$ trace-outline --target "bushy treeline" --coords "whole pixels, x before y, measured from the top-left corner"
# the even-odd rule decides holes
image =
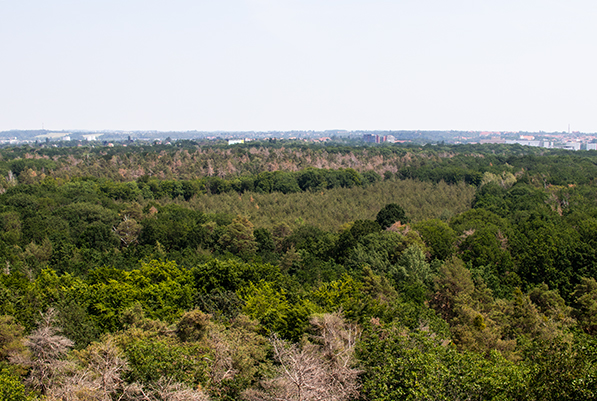
[[[188,198],[199,191],[214,193],[230,191],[295,192],[299,190],[352,186],[389,178],[410,179],[437,183],[442,181],[451,184],[461,182],[477,186],[481,183],[485,173],[497,174],[510,173],[544,185],[588,184],[597,172],[595,152],[580,152],[506,145],[424,145],[395,144],[382,146],[350,146],[306,144],[301,142],[283,141],[277,144],[256,142],[232,146],[205,144],[189,141],[179,141],[170,146],[160,145],[151,146],[130,144],[111,148],[87,146],[58,148],[25,146],[0,149],[0,176],[5,177],[0,183],[5,189],[16,179],[22,183],[36,183],[48,177],[65,180],[80,177],[106,178],[114,182],[136,182],[140,190],[150,180],[152,196],[184,196]],[[131,188],[120,187],[115,190],[129,197]],[[315,169],[315,173],[296,175],[310,168]],[[160,181],[171,180],[161,188]]]
[[[363,183],[364,175],[356,170],[307,169],[289,173],[274,172],[252,175],[253,187],[212,193],[196,192],[189,197],[151,190],[200,180],[159,180],[154,176],[123,183],[104,178],[40,178],[28,183],[19,176],[0,197],[0,400],[25,400],[43,396],[50,400],[398,400],[510,399],[515,400],[572,400],[597,398],[597,252],[597,190],[588,176],[590,159],[573,156],[518,156],[519,146],[503,156],[471,155],[471,148],[436,148],[454,154],[420,164],[406,180],[398,171]],[[256,191],[255,182],[273,182],[281,177],[294,177],[300,190],[284,192],[268,184],[269,190]],[[452,180],[433,178],[427,173],[451,165],[468,171],[474,182],[459,174]],[[109,189],[121,186],[140,191],[129,198]],[[348,184],[328,185],[332,177],[345,177]],[[302,188],[299,179],[304,175],[315,185]],[[366,148],[349,150],[361,154],[372,150]]]

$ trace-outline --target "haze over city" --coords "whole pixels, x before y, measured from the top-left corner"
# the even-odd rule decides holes
[[[303,130],[413,130],[568,131],[597,132],[597,92],[595,39],[597,35],[597,3],[592,1],[438,1],[234,0],[212,1],[112,1],[0,1],[0,131],[15,129],[84,130],[221,130],[236,131]]]

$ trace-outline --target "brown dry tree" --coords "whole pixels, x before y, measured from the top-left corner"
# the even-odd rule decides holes
[[[273,347],[274,355],[277,364],[277,375],[273,378],[262,382],[260,388],[247,390],[243,395],[246,401],[344,401],[357,396],[359,388],[358,379],[359,371],[356,367],[354,351],[360,332],[356,325],[347,324],[340,314],[326,314],[311,318],[311,324],[317,334],[312,337],[313,342],[309,342],[301,346],[297,344],[291,344],[273,335],[270,340]]]
[[[49,309],[42,317],[40,322],[38,328],[25,338],[24,345],[28,349],[29,353],[25,355],[16,355],[12,362],[29,367],[29,373],[27,379],[27,383],[43,394],[47,393],[49,388],[53,387],[62,377],[62,373],[68,369],[71,364],[64,359],[69,350],[74,344],[71,340],[59,334],[61,329],[54,325],[57,312],[53,309]]]

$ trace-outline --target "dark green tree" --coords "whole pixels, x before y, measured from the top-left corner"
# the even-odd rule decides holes
[[[394,203],[388,204],[379,211],[376,217],[376,221],[383,229],[387,228],[396,222],[400,222],[403,224],[409,223],[409,219],[406,215],[406,213],[402,207]]]

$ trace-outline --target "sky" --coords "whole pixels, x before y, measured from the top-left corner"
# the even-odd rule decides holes
[[[597,132],[597,1],[591,0],[131,0],[0,0],[0,131],[13,129],[206,131],[385,130],[568,131]]]

